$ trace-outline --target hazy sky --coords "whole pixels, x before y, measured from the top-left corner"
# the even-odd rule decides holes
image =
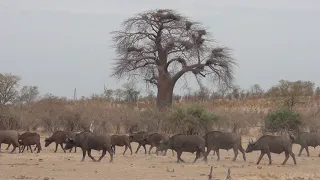
[[[21,85],[38,85],[42,94],[49,93],[61,96],[72,97],[74,88],[77,88],[78,96],[87,96],[93,93],[102,93],[104,84],[109,88],[117,88],[122,86],[114,79],[109,77],[111,72],[111,64],[115,55],[112,46],[110,32],[119,29],[122,20],[147,9],[162,8],[168,8],[175,9],[195,20],[202,22],[211,32],[216,40],[234,50],[234,55],[239,65],[236,69],[236,83],[243,88],[248,88],[257,82],[265,89],[277,83],[279,79],[296,80],[310,80],[320,86],[320,78],[318,71],[320,64],[320,55],[319,51],[320,43],[320,25],[319,21],[320,13],[320,0],[270,0],[266,1],[248,0],[165,0],[158,1],[148,0],[121,0],[117,1],[97,0],[27,0],[0,0],[0,73],[10,72],[22,77]],[[183,92],[180,81],[174,92]],[[187,76],[192,80],[192,85],[196,88],[196,84],[192,76]]]

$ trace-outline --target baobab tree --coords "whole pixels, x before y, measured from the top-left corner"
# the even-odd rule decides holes
[[[173,89],[177,81],[184,75],[191,72],[198,78],[209,76],[215,82],[231,85],[233,78],[233,70],[234,60],[231,56],[231,51],[229,48],[215,45],[207,30],[198,22],[193,21],[173,10],[167,9],[161,9],[159,10],[152,10],[141,13],[124,21],[121,30],[112,32],[116,50],[117,57],[113,71],[113,75],[119,79],[126,77],[131,78],[139,78],[157,87],[157,94],[156,107],[160,109],[172,106]]]

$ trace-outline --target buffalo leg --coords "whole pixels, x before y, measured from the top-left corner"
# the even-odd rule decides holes
[[[8,147],[5,149],[8,150],[11,145],[12,144],[8,144]]]
[[[40,153],[41,149],[41,145],[39,141],[36,145],[37,151],[37,153]]]
[[[194,164],[196,161],[200,156],[200,152],[199,149],[196,153],[196,156],[193,162]]]
[[[203,159],[206,163],[207,161],[207,153],[206,153],[204,148],[202,149],[200,149],[201,154],[205,157]],[[200,158],[200,153],[199,156]]]
[[[65,153],[66,153],[65,149],[63,147],[63,143],[60,143],[60,145],[62,149],[64,152]]]
[[[151,150],[153,147],[153,145],[150,145],[149,152],[148,150],[149,156],[151,154]]]
[[[73,148],[72,147],[69,151],[70,154],[71,152]]]
[[[17,146],[14,146],[13,150],[10,152],[13,153],[15,151]],[[20,149],[20,147],[18,148]],[[21,150],[19,150],[19,151],[20,151]]]
[[[270,151],[268,151],[267,154],[269,161],[269,165],[273,164],[272,163],[272,161]]]
[[[125,144],[125,149],[123,153],[121,154],[124,155],[128,148],[127,144],[126,146]]]
[[[30,144],[29,147],[30,150],[32,154],[33,152]]]
[[[310,155],[309,156],[309,151],[308,146],[305,147],[307,154],[308,158]]]
[[[88,149],[88,156],[95,162],[96,162],[95,158],[91,155],[91,149]]]
[[[81,161],[83,162],[85,158],[86,154],[86,150],[84,149],[82,149],[83,153],[83,157]]]
[[[37,144],[35,148],[34,149],[35,152],[36,148],[38,148]]]
[[[236,161],[238,154],[238,149],[234,147],[233,149],[234,153],[234,157],[232,161]]]
[[[26,146],[22,146],[24,147],[20,149],[22,149],[21,153],[23,153],[25,149]]]
[[[108,162],[112,162],[113,160],[113,152],[110,150],[108,150],[110,157],[110,161]],[[106,155],[106,150],[105,153]]]
[[[182,152],[181,151],[177,151],[177,163],[181,162],[180,161],[184,162],[181,158]]]
[[[246,161],[245,149],[244,151],[243,147],[240,147],[239,149],[243,156],[244,161]]]
[[[262,152],[261,153],[256,164],[258,165],[260,162],[262,158],[265,154],[266,153]]]
[[[135,153],[137,154],[137,153],[141,146],[141,144],[139,144],[137,148]]]
[[[212,148],[213,147],[209,146],[205,149],[207,149],[206,153],[207,155],[208,156],[210,152],[212,149]]]
[[[295,155],[291,150],[289,153],[293,160],[295,165],[296,165],[296,160]]]
[[[162,152],[164,157],[167,153],[168,149],[164,150],[164,154],[162,150]],[[156,152],[158,152],[157,150]]]
[[[132,148],[130,143],[128,146],[131,153],[132,156]]]
[[[305,147],[301,146],[300,149],[298,156],[301,156],[301,154],[304,148]]]
[[[147,154],[146,146],[144,145],[142,145],[145,151],[145,154]]]
[[[287,161],[289,157],[289,153],[287,152],[285,152],[285,159],[282,164],[282,165],[286,165],[285,164]]]
[[[56,153],[57,152],[58,144],[59,143],[56,143],[56,147],[54,152]]]
[[[103,157],[104,157],[106,153],[106,149],[103,149],[102,152],[102,154],[98,160],[99,163]],[[114,150],[111,149],[110,151],[112,152]],[[92,150],[87,151],[90,152]],[[95,161],[95,160],[94,159],[94,161]]]
[[[22,144],[19,149],[19,154],[21,152],[24,146]]]
[[[220,154],[219,149],[214,149],[215,153],[216,151],[217,157],[217,161],[221,160],[220,159]]]
[[[12,151],[10,152],[13,153],[16,149],[18,146],[19,152],[20,154],[20,144],[18,142],[18,145],[15,145],[13,144],[14,147]]]
[[[76,149],[77,147],[75,145],[74,149],[75,147],[74,153],[76,153]]]
[[[116,146],[113,146],[113,154],[115,154],[116,148]]]

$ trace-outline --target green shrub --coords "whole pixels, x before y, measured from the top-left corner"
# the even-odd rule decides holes
[[[213,124],[218,121],[218,118],[215,113],[209,111],[205,108],[199,105],[192,105],[184,108],[182,107],[177,107],[173,108],[168,118],[172,126],[172,131],[177,133],[190,134],[203,134],[208,131],[212,130]]]
[[[265,120],[265,129],[270,132],[289,131],[293,131],[297,132],[298,130],[299,125],[302,123],[300,117],[299,113],[290,109],[290,108],[285,107],[283,108],[278,108],[280,109],[274,111],[267,116]]]

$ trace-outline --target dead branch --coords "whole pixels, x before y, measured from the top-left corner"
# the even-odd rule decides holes
[[[232,180],[231,173],[231,171],[229,167],[228,170],[226,180]]]
[[[213,170],[213,166],[211,166],[209,176],[208,174],[208,179],[211,180],[213,176],[212,177]]]

